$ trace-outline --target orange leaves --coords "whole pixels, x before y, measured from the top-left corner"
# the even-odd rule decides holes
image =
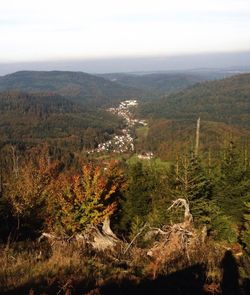
[[[117,199],[124,184],[124,179],[123,172],[116,162],[111,162],[107,167],[99,166],[94,166],[90,164],[82,166],[81,173],[69,177],[63,174],[54,184],[54,187],[50,194],[50,202],[54,203],[54,212],[50,212],[54,217],[54,222],[50,226],[54,227],[53,224],[59,225],[59,230],[63,229],[71,234],[82,231],[88,224],[99,224],[107,217],[111,216],[115,211],[117,207]],[[53,196],[57,196],[55,202]]]
[[[8,181],[8,196],[14,215],[18,217],[28,219],[32,216],[39,217],[43,225],[54,231],[62,232],[73,234],[81,231],[89,224],[98,224],[114,213],[117,207],[117,201],[121,190],[125,183],[124,178],[123,171],[119,166],[117,162],[113,162],[103,165],[92,165],[94,164],[83,165],[79,173],[71,171],[76,167],[71,167],[72,170],[65,170],[63,163],[51,160],[47,151],[41,152],[35,150],[18,167],[17,173],[12,173]]]
[[[40,156],[35,160],[30,160],[24,163],[18,170],[17,175],[13,174],[11,179],[9,181],[7,188],[7,193],[11,203],[14,215],[29,215],[29,211],[40,205],[43,201],[45,193],[53,179],[55,179],[59,173],[60,170],[59,163],[57,162],[50,163],[45,156]]]

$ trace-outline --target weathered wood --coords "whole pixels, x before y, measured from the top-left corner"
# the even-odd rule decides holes
[[[199,148],[200,131],[200,119],[199,117],[197,121],[196,132],[196,137],[195,152],[195,156],[198,156]]]
[[[140,235],[143,231],[148,225],[146,223],[138,232],[126,248],[125,247],[124,254],[126,254],[129,249],[135,241]]]
[[[187,200],[186,200],[182,198],[178,198],[178,199],[174,201],[170,207],[167,209],[170,210],[175,207],[177,208],[179,207],[183,207],[184,209],[184,219],[183,223],[185,223],[185,225],[190,225],[193,221],[193,217],[191,213],[190,212],[189,204],[188,204]]]
[[[110,219],[107,217],[106,217],[103,223],[102,230],[102,231],[104,234],[114,238],[114,239],[118,240],[117,236],[114,234],[110,227]]]
[[[74,235],[67,239],[62,238],[49,233],[44,233],[39,237],[38,241],[39,243],[42,239],[47,238],[50,242],[54,243],[56,241],[65,241],[69,242],[73,240],[74,242],[74,240],[81,244],[82,247],[91,246],[94,250],[101,251],[109,250],[113,251],[115,247],[118,243],[122,243],[122,241],[116,237],[116,236],[113,232],[110,227],[110,221],[107,217],[103,223],[102,227],[100,230],[97,226],[91,225],[89,225],[82,233]]]

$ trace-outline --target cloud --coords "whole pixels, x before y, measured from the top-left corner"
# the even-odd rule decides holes
[[[118,0],[66,0],[36,0],[2,0],[0,4],[0,32],[1,36],[0,61],[37,60],[59,58],[68,58],[141,55],[168,54],[174,54],[196,52],[244,50],[250,49],[249,31],[250,27],[250,4],[248,0],[178,0],[174,1],[162,0],[128,0],[124,1]]]

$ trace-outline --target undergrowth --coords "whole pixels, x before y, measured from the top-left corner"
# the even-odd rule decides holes
[[[35,294],[68,294],[67,290],[76,294],[78,289],[84,294],[95,288],[100,288],[111,282],[118,284],[126,280],[138,284],[143,280],[147,279],[152,279],[152,268],[158,267],[158,276],[166,276],[170,274],[195,265],[202,265],[204,272],[204,283],[219,283],[221,276],[221,271],[219,263],[223,256],[222,252],[208,245],[201,247],[195,251],[188,258],[184,252],[182,256],[172,257],[167,261],[160,265],[154,265],[155,261],[147,256],[145,250],[136,248],[132,248],[126,255],[109,253],[97,253],[90,250],[87,251],[75,243],[65,243],[57,242],[51,246],[46,243],[39,244],[34,242],[18,243],[0,248],[0,289],[3,294],[28,294],[29,290],[35,290]]]

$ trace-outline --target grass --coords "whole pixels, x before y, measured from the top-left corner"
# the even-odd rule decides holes
[[[132,155],[127,161],[128,164],[131,165],[138,163],[136,162],[140,162],[145,166],[151,166],[155,168],[157,170],[168,170],[170,167],[172,163],[168,161],[164,161],[159,158],[153,158],[149,160],[143,160],[139,159],[137,155]]]
[[[142,127],[138,127],[136,130],[136,135],[139,139],[142,138],[146,138],[148,134],[149,128],[148,126],[144,126]]]
[[[23,245],[18,244],[13,246],[10,248],[2,248],[1,253],[0,262],[2,266],[0,270],[0,281],[1,291],[6,291],[17,290],[18,288],[29,289],[38,287],[59,289],[66,284],[77,274],[77,277],[83,278],[85,281],[90,283],[94,281],[94,274],[91,265],[94,261],[86,259],[86,256],[81,253],[81,250],[76,248],[72,245],[60,245],[54,249],[48,257],[49,248],[46,246],[39,246],[35,245],[31,248],[27,243]]]
[[[174,282],[183,286],[183,288],[192,288],[198,284],[200,289],[219,287],[222,277],[221,262],[225,251],[220,247],[215,247],[214,243],[208,242],[190,253],[190,259],[187,259],[184,253],[173,257],[173,259],[163,260],[163,264],[155,265],[155,261],[147,257],[145,249],[133,248],[125,256],[120,254],[117,256],[113,253],[103,252],[99,253],[84,249],[75,242],[56,242],[51,246],[45,242],[41,244],[30,241],[24,243],[20,242],[13,244],[9,247],[0,247],[0,294],[8,295],[21,294],[112,294],[130,294],[123,291],[131,289],[132,294],[137,289],[147,293],[148,287],[159,288],[163,282],[166,289],[172,290]],[[152,270],[158,267],[157,276],[152,282]],[[169,294],[186,294],[177,292]],[[161,251],[159,259],[164,255]],[[196,293],[199,294],[214,294],[212,293]]]
[[[135,278],[138,274],[137,268],[134,268],[134,262],[140,261],[140,257],[134,259],[131,268],[120,261],[109,256],[105,253],[98,253],[88,252],[75,243],[68,243],[56,242],[52,248],[47,244],[38,245],[38,243],[30,242],[20,243],[20,242],[7,247],[2,245],[0,252],[0,263],[2,266],[0,269],[0,294],[29,294],[30,290],[34,290],[36,294],[57,294],[66,292],[67,289],[74,290],[75,294],[82,294],[96,287],[100,287],[111,281],[118,282],[127,279]],[[78,288],[81,293],[77,293]]]

